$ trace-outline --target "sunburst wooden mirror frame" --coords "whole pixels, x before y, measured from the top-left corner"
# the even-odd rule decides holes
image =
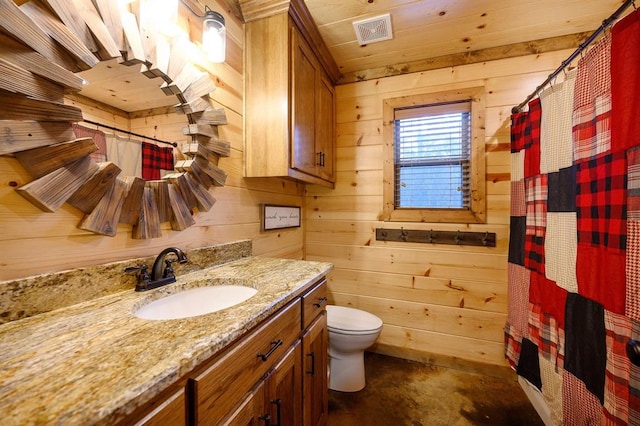
[[[77,228],[108,236],[115,236],[119,223],[132,224],[132,236],[135,240],[161,237],[161,222],[170,222],[172,230],[181,231],[194,224],[194,209],[207,212],[216,201],[208,190],[211,185],[224,186],[227,174],[217,166],[219,157],[230,156],[230,143],[218,139],[217,125],[227,123],[224,110],[213,107],[209,95],[215,88],[209,73],[198,69],[189,62],[179,42],[140,26],[140,3],[148,0],[134,1],[123,9],[113,0],[32,0],[18,5],[13,0],[0,0],[0,155],[13,155],[35,180],[15,188],[17,192],[44,212],[54,212],[66,202],[85,213]],[[82,111],[77,107],[64,104],[64,96],[82,90],[82,79],[74,73],[92,68],[100,62],[114,59],[125,65],[143,65],[141,73],[150,78],[159,78],[159,90],[178,99],[174,111],[185,115],[188,121],[182,132],[189,141],[190,159],[177,163],[175,172],[158,181],[148,181],[132,176],[119,177],[121,169],[111,162],[95,163],[90,154],[98,149],[92,138],[75,138],[71,124],[83,121]]]

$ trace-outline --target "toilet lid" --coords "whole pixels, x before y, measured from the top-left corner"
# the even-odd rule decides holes
[[[353,308],[331,305],[327,305],[327,321],[328,327],[337,330],[351,331],[355,332],[370,331],[379,329],[383,324],[382,320],[378,317],[368,312]]]

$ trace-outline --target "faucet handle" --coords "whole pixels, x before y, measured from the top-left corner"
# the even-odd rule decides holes
[[[142,264],[140,265],[132,266],[124,269],[124,272],[130,274],[134,272],[139,271],[138,277],[138,282],[136,286],[137,291],[140,288],[145,288],[146,286],[151,280],[150,274],[148,272],[148,264]]]
[[[163,273],[163,278],[176,276],[173,267],[170,265],[180,259],[165,259],[165,267]]]

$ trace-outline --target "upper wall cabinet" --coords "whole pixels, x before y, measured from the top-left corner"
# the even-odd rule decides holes
[[[333,187],[334,181],[335,109],[334,83],[339,75],[337,68],[320,37],[303,2],[298,0],[289,2],[281,9],[257,13],[243,9],[246,19],[245,136],[245,177],[290,177],[304,182]]]

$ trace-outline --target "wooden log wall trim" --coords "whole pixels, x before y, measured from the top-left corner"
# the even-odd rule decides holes
[[[210,96],[216,87],[209,73],[199,70],[187,60],[184,40],[174,41],[141,25],[139,10],[120,10],[110,0],[45,0],[26,2],[19,7],[11,0],[0,0],[0,31],[0,36],[0,155],[12,154],[35,180],[16,188],[17,193],[45,212],[54,212],[67,202],[85,214],[77,228],[103,235],[115,236],[119,223],[132,225],[132,238],[141,239],[161,237],[161,223],[170,222],[172,230],[181,231],[195,224],[194,210],[209,211],[216,200],[207,190],[212,185],[225,185],[227,174],[217,164],[219,156],[230,156],[230,143],[218,140],[217,125],[228,124],[224,108],[213,108]],[[115,59],[124,65],[143,64],[141,72],[151,78],[162,77],[158,89],[177,98],[174,110],[187,116],[186,136],[195,147],[178,167],[185,171],[159,181],[146,182],[133,176],[118,177],[121,170],[110,162],[97,164],[89,155],[98,148],[91,138],[76,139],[70,124],[83,121],[82,111],[75,106],[63,104],[64,98],[80,90],[83,81],[73,73],[91,68],[101,61]],[[138,9],[137,3],[128,7]]]

